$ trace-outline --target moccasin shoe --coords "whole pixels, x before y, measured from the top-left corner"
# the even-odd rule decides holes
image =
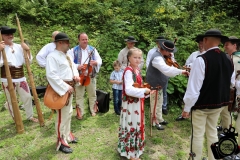
[[[176,121],[182,121],[186,119],[187,118],[183,118],[181,114],[180,116],[176,118]]]
[[[76,119],[81,120],[83,119],[83,116],[80,116],[76,115]]]
[[[70,142],[73,143],[78,143],[78,138],[74,137],[74,139]]]
[[[72,149],[61,144],[60,148],[58,149],[64,153],[69,154],[67,153],[72,153],[74,151]]]
[[[159,130],[164,130],[164,127],[162,125],[158,124],[156,124],[155,127]]]
[[[161,125],[167,125],[168,123],[168,122],[164,120],[165,121],[158,123]]]

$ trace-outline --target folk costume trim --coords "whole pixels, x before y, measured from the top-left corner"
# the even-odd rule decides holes
[[[141,85],[143,83],[142,80],[141,74],[139,74],[137,75],[133,70],[131,67],[126,67],[125,71],[124,69],[123,78],[123,89],[122,94],[123,92],[123,96],[122,98],[124,102],[127,101],[129,102],[127,103],[134,103],[132,102],[137,103],[139,100],[140,99],[135,97],[129,96],[125,93],[125,86],[124,77],[127,70],[131,71],[133,76],[131,77],[133,77],[133,81],[136,82]]]

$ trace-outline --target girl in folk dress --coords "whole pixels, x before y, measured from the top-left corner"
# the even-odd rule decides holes
[[[144,151],[144,142],[145,138],[144,131],[144,96],[150,92],[150,89],[146,88],[137,88],[132,85],[137,82],[139,85],[143,83],[138,66],[140,64],[142,56],[142,50],[135,48],[134,49],[130,49],[127,55],[127,58],[130,63],[128,67],[124,70],[123,77],[123,90],[122,105],[120,119],[119,132],[118,139],[119,137],[118,144],[118,151],[120,155],[132,160],[140,160],[139,157]]]

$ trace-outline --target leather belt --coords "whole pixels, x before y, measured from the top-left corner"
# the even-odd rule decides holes
[[[9,68],[12,79],[18,79],[24,77],[24,73],[23,66],[21,66],[17,68],[13,66],[9,66]],[[1,69],[1,78],[6,78],[5,66],[2,66]]]

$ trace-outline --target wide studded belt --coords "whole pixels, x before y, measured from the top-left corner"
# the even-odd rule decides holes
[[[13,79],[18,79],[24,77],[24,73],[23,66],[18,67],[18,68],[11,66],[9,66],[9,68],[12,80]],[[2,66],[1,69],[1,78],[6,78],[5,66]]]

